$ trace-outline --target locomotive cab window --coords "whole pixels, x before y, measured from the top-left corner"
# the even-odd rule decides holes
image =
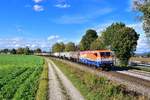
[[[111,56],[111,53],[109,52],[105,52],[106,56]]]
[[[111,56],[110,52],[100,52],[100,55],[103,57],[107,57]]]

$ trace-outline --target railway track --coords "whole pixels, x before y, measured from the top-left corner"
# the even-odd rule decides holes
[[[133,70],[131,71],[138,72],[140,73],[138,74],[143,74],[150,77],[150,72],[148,72],[140,70]]]
[[[145,80],[150,81],[150,73],[145,72],[137,70],[126,70],[128,71],[124,70],[126,71],[116,71],[119,73],[125,74],[131,76],[141,79]]]
[[[129,72],[127,73],[122,72],[124,71],[116,72],[118,71],[103,71],[89,67],[85,65],[83,65],[73,62],[66,60],[58,59],[56,60],[60,60],[64,63],[68,64],[73,67],[79,68],[81,70],[86,71],[92,73],[101,77],[101,76],[106,77],[110,80],[116,83],[117,84],[121,84],[126,86],[127,90],[137,92],[135,93],[139,93],[147,96],[150,98],[150,82],[149,78],[150,80],[149,72],[140,71],[136,70],[126,70],[126,72]],[[129,75],[129,74],[127,74],[129,73],[133,73]],[[143,76],[141,77],[136,77],[138,76]],[[144,77],[146,78],[143,78]]]
[[[128,74],[128,72],[127,73],[124,73],[124,72],[114,72],[112,71],[112,72],[103,72],[110,75],[112,75],[113,77],[116,77],[120,79],[123,79],[124,81],[130,82],[131,84],[136,84],[137,86],[140,85],[144,87],[146,87],[150,89],[150,81],[149,80],[146,80],[140,77],[141,78],[137,77],[137,76],[139,76],[138,74],[133,74],[133,73]],[[137,76],[136,75],[137,75]]]

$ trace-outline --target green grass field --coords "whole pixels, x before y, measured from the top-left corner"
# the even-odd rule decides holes
[[[39,83],[40,82],[39,79],[40,79],[43,68],[44,62],[43,58],[35,56],[19,55],[0,55],[0,100],[34,100],[36,96],[36,93],[38,89]]]

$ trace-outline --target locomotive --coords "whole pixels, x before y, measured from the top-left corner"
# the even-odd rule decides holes
[[[90,51],[83,51],[67,52],[56,52],[51,54],[51,56],[53,56],[59,58],[70,60],[76,62],[82,63],[88,65],[95,66],[97,68],[108,68],[113,66],[113,61],[114,63],[113,58],[113,56],[111,51],[109,50],[96,50],[92,51],[88,50]]]

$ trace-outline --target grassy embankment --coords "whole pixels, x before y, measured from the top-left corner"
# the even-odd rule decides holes
[[[36,100],[47,100],[48,98],[48,65],[46,61],[45,62],[44,67],[42,72],[40,80],[38,89],[36,97]]]
[[[116,85],[116,84],[108,80],[104,77],[99,77],[90,73],[83,71],[80,70],[60,61],[52,59],[56,65],[60,68],[65,75],[71,80],[75,87],[79,88],[78,89],[85,98],[87,100],[139,100],[137,99],[141,100],[145,99],[145,97],[140,95],[133,92],[127,91],[124,86],[120,85]]]

